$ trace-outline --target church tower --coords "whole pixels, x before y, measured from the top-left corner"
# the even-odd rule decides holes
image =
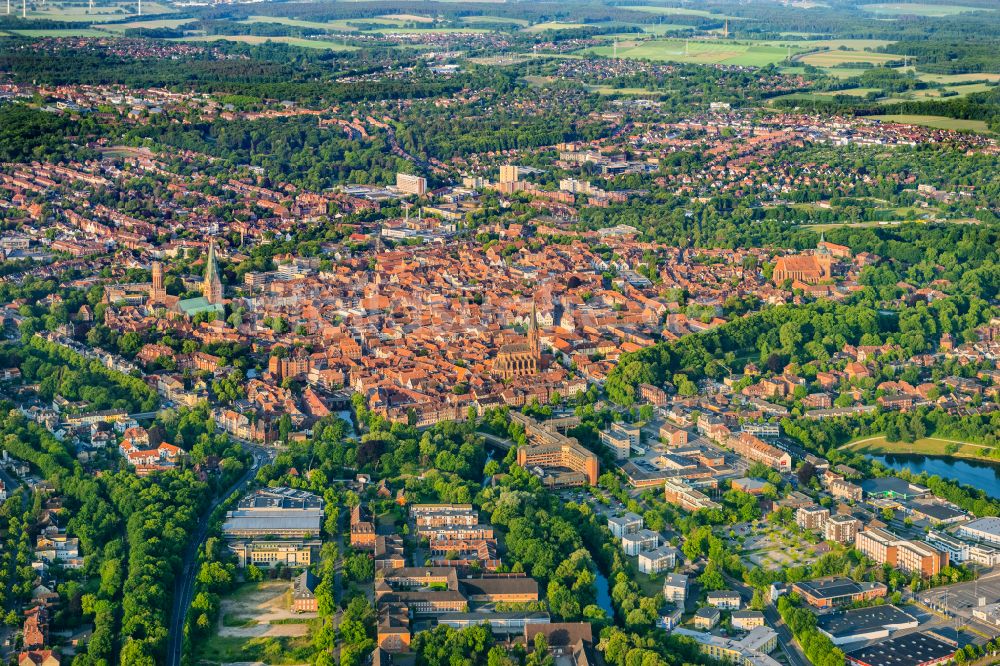
[[[203,286],[203,296],[209,304],[217,305],[223,303],[223,288],[219,277],[216,263],[215,246],[214,241],[210,241],[209,250],[205,271]]]
[[[154,261],[151,266],[152,280],[151,288],[149,297],[152,302],[162,302],[166,294],[164,283],[164,279],[163,264],[158,261]]]
[[[532,303],[531,318],[529,323],[528,338],[529,349],[533,359],[540,360],[541,355],[536,305],[533,299]]]

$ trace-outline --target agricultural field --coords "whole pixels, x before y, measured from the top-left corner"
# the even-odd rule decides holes
[[[874,65],[878,65],[901,59],[898,55],[856,50],[829,49],[798,56],[795,61],[818,67],[834,67],[848,63],[870,63]],[[861,70],[854,70],[859,75]]]
[[[94,9],[90,9],[87,2],[73,3],[65,3],[61,2],[40,4],[41,3],[29,3],[27,15],[29,19],[49,19],[63,21],[78,21],[83,23],[113,20],[124,18],[130,15],[135,15],[137,10],[137,2],[119,2],[95,4]],[[155,2],[144,2],[142,9],[144,14],[155,14],[174,13],[174,9],[168,5]],[[15,2],[11,4],[20,4]]]
[[[77,29],[29,29],[9,30],[0,32],[4,36],[10,36],[15,35],[25,37],[34,37],[38,38],[49,37],[107,37],[108,33],[86,27],[81,27]]]
[[[465,24],[509,24],[515,26],[526,27],[531,23],[524,19],[519,19],[510,17],[492,16],[466,16],[461,19]]]
[[[578,29],[586,27],[586,24],[580,23],[564,23],[556,21],[550,21],[531,25],[523,30],[527,33],[534,33],[544,32],[549,30]]]
[[[900,114],[892,115],[874,116],[885,122],[894,122],[904,124],[909,124],[949,130],[985,132],[989,130],[985,121],[956,119],[939,116]]]
[[[719,14],[706,10],[672,7],[653,6],[645,5],[637,6],[623,6],[622,9],[645,12],[663,15],[682,15],[708,17],[713,18],[739,20],[739,17],[736,17]]]
[[[951,16],[963,13],[979,11],[984,11],[980,8],[958,5],[943,5],[916,3],[880,3],[876,4],[861,5],[861,9],[875,14],[893,16],[899,16],[904,15],[930,17],[940,17]]]
[[[340,31],[355,30],[357,28],[349,27],[344,27],[335,22],[319,22],[295,19],[284,17],[260,16],[252,15],[242,23],[269,23],[285,25],[296,27],[319,29],[320,30],[336,30]]]
[[[121,32],[131,29],[152,29],[165,28],[174,29],[193,22],[195,19],[156,19],[145,21],[138,20],[125,23],[93,24],[92,28],[114,32]]]
[[[676,39],[657,39],[653,40],[632,40],[618,42],[617,57],[701,64],[718,64],[752,66],[764,66],[782,61],[800,50],[791,46],[783,47],[762,43],[723,41],[700,41]],[[588,49],[583,52],[604,56],[614,56],[614,45],[606,45]]]
[[[929,83],[956,84],[960,84],[985,81],[992,82],[1000,82],[1000,73],[987,73],[942,74],[920,73],[918,78]]]

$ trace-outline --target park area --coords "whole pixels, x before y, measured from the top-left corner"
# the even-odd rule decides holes
[[[909,454],[939,456],[948,456],[994,460],[987,455],[991,449],[984,445],[955,440],[931,437],[922,438],[912,442],[889,442],[885,436],[874,436],[856,440],[841,447],[843,449],[871,455],[902,454]]]

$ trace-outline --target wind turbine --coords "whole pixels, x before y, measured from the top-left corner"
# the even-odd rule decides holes
[[[22,0],[22,18],[26,18],[26,0]]]
[[[137,15],[141,16],[142,14],[142,0],[137,0]]]

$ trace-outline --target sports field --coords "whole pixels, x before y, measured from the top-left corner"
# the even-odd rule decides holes
[[[653,40],[626,40],[618,42],[617,56],[622,58],[643,59],[700,64],[718,64],[752,66],[762,66],[783,61],[790,55],[796,54],[799,50],[790,46],[784,47],[762,43],[723,41],[700,41],[677,39],[657,39]],[[585,52],[607,57],[613,56],[615,52],[614,44],[588,48]]]
[[[872,116],[886,122],[916,125],[949,130],[985,132],[989,129],[985,121],[957,119],[938,116],[900,114],[894,115]]]
[[[861,9],[875,14],[896,16],[903,15],[931,17],[942,17],[983,10],[979,8],[959,5],[943,5],[916,3],[879,3],[875,4],[862,5]]]

